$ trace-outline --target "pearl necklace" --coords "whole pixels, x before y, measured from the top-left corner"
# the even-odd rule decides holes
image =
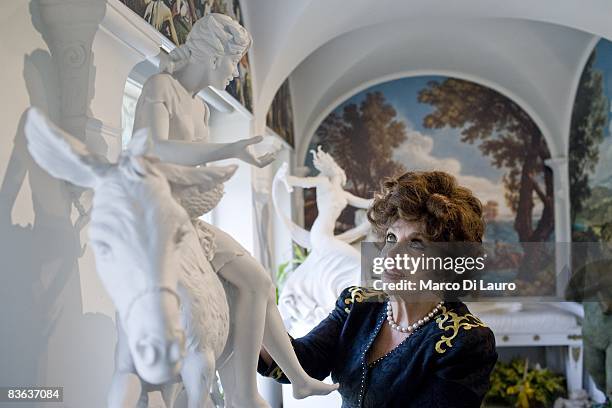
[[[434,309],[421,319],[416,322],[408,327],[404,327],[400,325],[394,320],[393,315],[393,311],[390,302],[387,302],[387,320],[392,329],[404,333],[411,333],[413,332],[428,322],[439,312],[443,305],[445,301],[440,301],[434,308]]]

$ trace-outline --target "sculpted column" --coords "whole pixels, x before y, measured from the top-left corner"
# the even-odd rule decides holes
[[[100,135],[87,140],[86,131],[90,119],[88,115],[90,103],[93,96],[93,89],[91,85],[95,76],[95,69],[93,65],[92,42],[106,11],[106,0],[38,0],[41,24],[39,30],[48,46],[57,72],[59,105],[58,125],[65,130],[87,144],[96,153],[106,155],[107,147]],[[79,212],[80,217],[76,222],[77,229],[82,228],[88,219],[88,210],[79,197],[82,191],[68,184],[68,190],[71,200]]]
[[[555,212],[555,242],[557,243],[556,260],[557,295],[562,296],[565,288],[569,279],[569,269],[571,257],[570,249],[572,240],[571,232],[570,207],[568,163],[567,157],[556,156],[546,160],[545,163],[553,172]]]
[[[45,41],[48,45],[57,70],[59,86],[59,100],[60,126],[69,133],[85,141],[85,132],[88,119],[88,109],[93,93],[90,85],[95,75],[93,64],[92,45],[94,37],[104,16],[106,8],[106,0],[39,0],[39,6],[42,23],[41,32]]]
[[[85,259],[81,242],[81,230],[88,221],[88,194],[81,197],[83,189],[51,180],[44,182],[37,168],[32,168],[31,177],[39,178],[42,186],[49,185],[48,189],[39,188],[35,195],[44,205],[37,211],[35,226],[37,240],[48,243],[40,246],[39,254],[52,242],[57,242],[56,253],[47,252],[35,267],[40,275],[43,288],[47,276],[54,277],[55,291],[46,294],[47,312],[44,317],[52,328],[45,342],[45,353],[42,357],[41,380],[44,384],[61,384],[64,388],[64,403],[70,406],[100,406],[98,401],[103,401],[110,382],[106,379],[112,371],[112,361],[108,361],[115,338],[111,317],[84,313],[84,277],[88,271],[94,272],[93,259]],[[47,102],[49,112],[59,126],[85,143],[98,154],[106,155],[107,146],[97,131],[89,136],[87,130],[95,122],[91,117],[90,107],[94,89],[93,82],[96,75],[92,45],[106,11],[106,0],[31,0],[30,7],[33,23],[48,47],[51,65],[45,79],[54,92]],[[74,367],[78,364],[82,367],[95,367],[95,374],[83,376],[81,370]],[[81,216],[75,220],[72,204]],[[55,209],[50,215],[47,209],[61,206],[61,212]]]

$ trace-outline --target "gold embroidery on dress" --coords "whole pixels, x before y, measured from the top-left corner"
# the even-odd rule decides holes
[[[281,367],[276,366],[269,375],[272,379],[279,381],[284,375],[283,371],[279,368]]]
[[[344,309],[346,313],[350,313],[350,306],[356,302],[361,303],[371,298],[376,297],[383,297],[384,293],[380,291],[377,291],[357,286],[353,286],[348,288],[350,294],[350,298],[345,298],[344,303],[348,306]]]
[[[442,305],[442,314],[435,319],[436,323],[438,323],[438,327],[445,332],[450,331],[450,336],[442,335],[440,340],[435,344],[435,351],[441,354],[445,353],[447,349],[452,347],[452,341],[458,334],[460,329],[469,330],[476,327],[487,327],[486,324],[472,314],[467,314],[460,316],[451,311],[447,311],[446,307]]]

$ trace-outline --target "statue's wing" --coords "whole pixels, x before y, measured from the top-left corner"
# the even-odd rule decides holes
[[[335,238],[344,241],[344,242],[351,243],[355,241],[368,234],[371,225],[369,221],[365,221],[353,228],[335,236]]]
[[[237,169],[237,165],[223,166],[208,166],[190,167],[167,163],[160,162],[155,165],[166,177],[170,185],[174,197],[186,210],[191,218],[197,218],[209,212],[217,206],[223,196],[223,183],[231,178]]]
[[[201,191],[208,191],[214,189],[228,180],[234,175],[238,167],[237,165],[215,166],[184,166],[166,162],[158,162],[155,167],[162,172],[170,184],[174,186],[189,187],[198,186]]]
[[[300,246],[307,249],[311,249],[310,234],[308,231],[294,223],[280,208],[278,201],[278,186],[284,182],[280,178],[275,176],[272,185],[272,200],[276,212],[290,232],[292,239]]]

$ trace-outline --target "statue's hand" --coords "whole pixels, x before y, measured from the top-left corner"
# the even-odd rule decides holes
[[[235,157],[247,163],[261,168],[266,166],[275,160],[275,153],[271,152],[266,153],[260,156],[256,156],[249,148],[249,146],[259,143],[263,140],[263,136],[257,136],[247,139],[245,139],[235,142],[233,147],[237,149],[237,153]]]
[[[288,171],[288,163],[284,162],[278,170],[276,174],[275,175],[275,181],[277,180],[283,183],[284,184],[286,189],[289,193],[293,191],[293,187],[289,184],[287,179]]]

